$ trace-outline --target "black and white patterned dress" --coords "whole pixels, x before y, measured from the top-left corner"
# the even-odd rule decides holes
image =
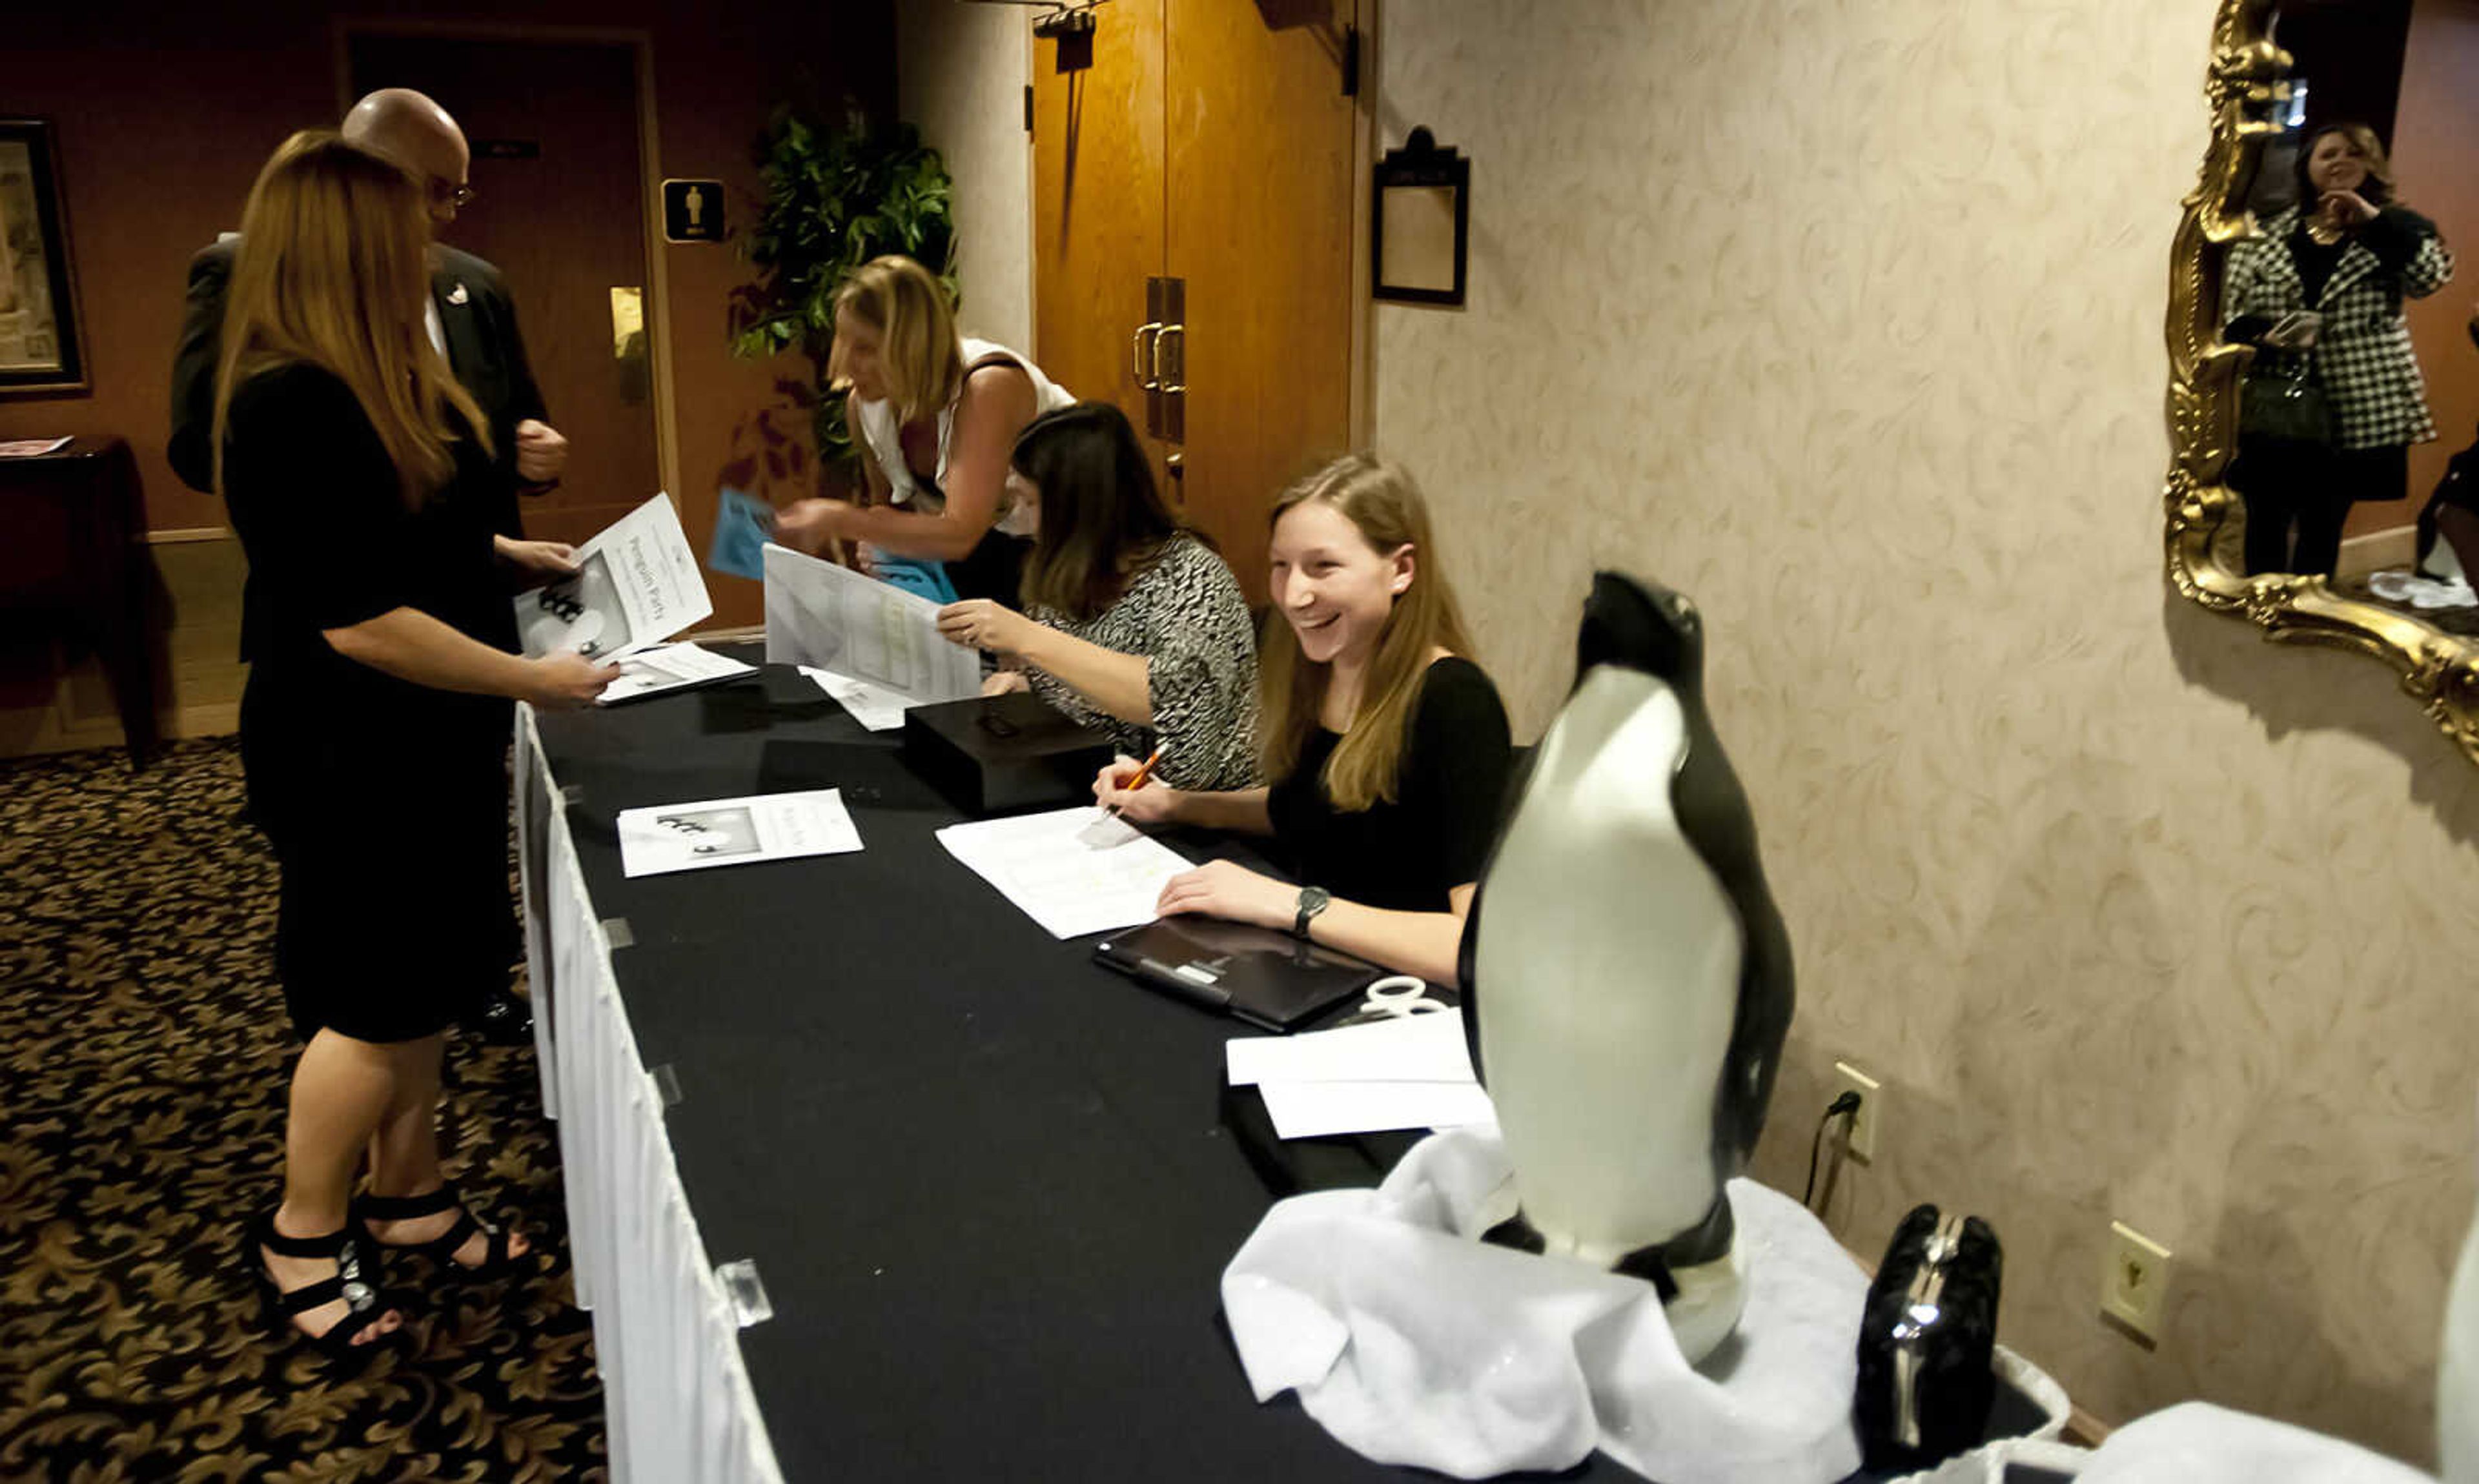
[[[1153,727],[1118,721],[1094,707],[1078,692],[1035,667],[1027,666],[1029,687],[1048,704],[1079,721],[1105,730],[1123,754],[1142,758],[1160,742],[1163,755],[1155,775],[1168,786],[1190,790],[1233,790],[1255,785],[1257,672],[1254,637],[1244,600],[1226,563],[1197,538],[1184,533],[1173,536],[1116,601],[1091,620],[1079,622],[1053,608],[1035,604],[1027,611],[1035,622],[1109,650],[1147,657]]]
[[[2404,446],[2437,438],[2419,366],[2403,315],[2403,300],[2436,294],[2453,275],[2454,258],[2431,221],[2400,206],[2388,206],[2342,247],[2317,296],[2311,303],[2291,242],[2301,232],[2302,209],[2294,206],[2262,223],[2259,233],[2231,244],[2223,269],[2223,323],[2253,315],[2271,321],[2291,311],[2313,308],[2324,316],[2321,333],[2305,363],[2326,393],[2333,421],[2333,447],[2343,451]],[[2259,352],[2258,373],[2292,375],[2296,353],[2270,349]]]

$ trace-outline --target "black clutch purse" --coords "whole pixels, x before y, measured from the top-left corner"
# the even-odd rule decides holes
[[[1995,1392],[1993,1358],[2002,1276],[2002,1248],[1991,1228],[1978,1216],[1942,1215],[1934,1204],[1922,1204],[1900,1222],[1868,1293],[1858,1343],[1853,1418],[1868,1469],[1900,1473],[1922,1470],[1982,1443]]]
[[[2295,361],[2290,374],[2250,371],[2241,382],[2241,432],[2252,437],[2319,445],[2331,443],[2333,428],[2329,400],[2322,385],[2312,373],[2310,361],[2302,358]]]

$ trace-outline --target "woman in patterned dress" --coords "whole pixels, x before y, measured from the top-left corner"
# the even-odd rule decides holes
[[[1188,527],[1164,504],[1135,431],[1115,405],[1088,401],[1047,413],[1031,422],[1013,446],[1001,530],[1034,537],[1022,575],[1022,614],[985,598],[962,601],[941,609],[938,627],[952,641],[1001,654],[1006,665],[985,686],[988,691],[1027,688],[1077,720],[1108,731],[1122,752],[1141,758],[1161,747],[1157,776],[1172,787],[1210,790],[1244,788],[1255,782],[1256,650],[1245,601],[1230,571],[1205,535]]]

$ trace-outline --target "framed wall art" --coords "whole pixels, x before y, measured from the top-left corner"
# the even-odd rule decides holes
[[[0,397],[65,395],[86,392],[89,386],[53,130],[47,119],[0,117]]]

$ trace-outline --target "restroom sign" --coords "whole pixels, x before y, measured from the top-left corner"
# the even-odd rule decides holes
[[[725,236],[724,192],[721,181],[698,179],[668,179],[662,182],[665,213],[665,237],[670,243],[721,243]]]

